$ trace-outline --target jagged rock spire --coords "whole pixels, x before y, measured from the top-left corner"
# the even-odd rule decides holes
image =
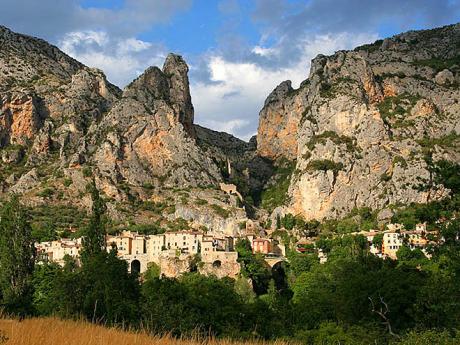
[[[124,97],[134,97],[146,104],[150,104],[154,101],[159,99],[167,101],[176,110],[176,120],[183,125],[186,131],[192,136],[194,136],[193,119],[194,121],[194,109],[191,100],[188,76],[188,66],[181,56],[173,54],[169,54],[166,59],[162,71],[157,67],[150,67],[140,76],[136,79],[124,90]]]

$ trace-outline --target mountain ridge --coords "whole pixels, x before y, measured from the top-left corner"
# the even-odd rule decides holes
[[[339,51],[330,56],[318,55],[312,62],[309,76],[298,89],[293,89],[288,81],[280,84],[267,99],[260,115],[258,143],[258,153],[272,159],[296,160],[296,167],[290,182],[287,207],[282,211],[302,215],[308,219],[336,218],[344,216],[354,208],[367,207],[385,210],[386,215],[391,214],[387,207],[400,203],[425,202],[444,198],[450,193],[440,185],[426,188],[432,179],[430,163],[424,158],[424,151],[429,150],[433,161],[447,160],[458,164],[458,137],[460,133],[458,122],[458,97],[460,24],[456,24],[440,28],[404,33],[347,51]],[[434,144],[449,135],[452,139],[449,147]],[[282,135],[291,132],[292,127],[296,135]]]
[[[91,205],[84,188],[92,178],[108,200],[110,215],[122,225],[124,218],[131,224],[157,224],[173,228],[182,219],[195,228],[210,227],[222,232],[239,233],[241,224],[252,218],[263,222],[271,217],[273,227],[277,216],[292,213],[311,219],[341,218],[354,208],[367,207],[381,211],[382,219],[391,215],[390,205],[442,199],[449,196],[449,190],[434,184],[425,153],[429,153],[433,163],[442,160],[460,162],[459,141],[458,100],[460,27],[456,24],[438,29],[408,32],[348,51],[339,51],[330,56],[318,55],[312,62],[309,76],[296,90],[285,80],[268,96],[260,113],[258,136],[248,142],[194,124],[194,110],[190,94],[187,65],[180,55],[168,54],[162,69],[152,66],[122,90],[109,83],[102,71],[87,67],[42,40],[14,33],[4,27],[0,28],[0,91],[0,194],[4,197],[12,193],[20,194],[30,206],[39,207],[49,204],[68,204],[85,208]],[[235,185],[244,197],[243,201],[219,188],[222,183]]]

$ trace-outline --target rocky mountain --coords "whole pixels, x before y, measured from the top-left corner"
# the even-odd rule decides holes
[[[433,179],[433,164],[441,160],[460,162],[460,24],[430,30],[412,31],[356,48],[352,51],[340,51],[331,56],[319,55],[312,61],[310,75],[296,90],[292,88],[290,81],[283,82],[269,95],[260,114],[257,151],[259,155],[278,161],[293,161],[286,198],[285,207],[277,211],[303,215],[307,219],[340,218],[355,208],[366,207],[381,210],[379,218],[391,217],[389,206],[414,202],[422,203],[447,197],[450,191]]]
[[[206,130],[194,126],[194,111],[189,90],[188,67],[179,55],[169,54],[162,68],[150,67],[122,91],[108,82],[101,71],[88,68],[42,40],[14,33],[0,26],[0,190],[4,196],[13,193],[20,194],[25,202],[33,207],[70,206],[80,208],[89,207],[90,201],[85,190],[87,184],[93,179],[108,200],[109,210],[113,218],[129,224],[148,223],[177,229],[189,226],[206,227],[221,231],[234,232],[239,230],[239,223],[247,219],[243,206],[235,197],[219,189],[220,183],[228,180],[232,174],[222,172],[228,161],[225,151],[216,148],[211,155],[198,144]],[[245,151],[255,152],[255,146],[234,139],[234,143]]]
[[[448,197],[450,191],[433,177],[433,167],[441,160],[460,162],[460,90],[460,25],[453,25],[438,29],[405,33],[348,51],[340,51],[329,57],[320,55],[313,60],[309,77],[295,90],[289,81],[281,83],[268,97],[261,111],[257,138],[245,142],[228,134],[216,132],[194,124],[194,110],[189,89],[188,66],[179,55],[169,54],[162,68],[150,67],[123,90],[109,83],[101,71],[86,67],[43,40],[15,33],[0,26],[0,199],[15,192],[32,208],[37,216],[53,222],[64,217],[61,229],[76,226],[75,219],[85,220],[80,211],[91,206],[86,187],[93,179],[105,196],[114,227],[149,227],[150,231],[165,229],[179,230],[191,227],[202,230],[235,234],[249,226],[251,218],[264,221],[271,215],[273,225],[277,214],[300,214],[307,219],[340,218],[355,208],[368,207],[380,211],[380,220],[391,216],[390,206],[414,202],[426,202]]]

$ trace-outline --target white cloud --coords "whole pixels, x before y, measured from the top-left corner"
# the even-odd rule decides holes
[[[58,42],[58,46],[65,52],[88,66],[100,68],[104,71],[111,82],[121,87],[126,85],[151,65],[162,65],[165,57],[167,53],[162,46],[143,41],[132,37],[128,38],[111,38],[106,32],[89,30],[68,33]]]
[[[264,57],[268,57],[273,55],[277,55],[277,50],[273,48],[265,48],[258,45],[256,45],[251,51],[255,54]]]
[[[214,130],[228,133],[232,133],[243,127],[247,126],[250,122],[248,120],[236,119],[234,120],[230,120],[225,122],[215,121],[211,120],[209,123],[209,127],[213,129]]]
[[[364,43],[371,42],[378,38],[376,34],[367,34],[353,35],[345,33],[333,35],[322,35],[311,37],[304,37],[299,45],[300,56],[296,63],[288,67],[278,68],[268,68],[253,62],[235,62],[227,61],[221,56],[215,54],[208,57],[208,66],[211,82],[192,82],[191,89],[195,110],[197,123],[214,128],[225,129],[229,132],[241,138],[247,139],[254,133],[258,123],[258,114],[268,94],[281,82],[285,80],[291,80],[294,87],[298,87],[301,81],[305,80],[309,74],[310,62],[317,54],[330,54],[341,49],[348,49]],[[282,48],[269,48],[277,55],[276,49]]]

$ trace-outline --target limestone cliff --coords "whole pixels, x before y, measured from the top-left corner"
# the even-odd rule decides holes
[[[90,203],[85,187],[93,178],[107,200],[110,214],[115,219],[176,229],[190,226],[212,227],[212,231],[231,232],[238,231],[238,221],[246,219],[245,211],[217,187],[224,179],[216,158],[204,151],[197,141],[193,107],[189,89],[188,66],[180,56],[173,54],[168,55],[162,68],[150,67],[122,91],[108,82],[101,71],[84,66],[45,41],[13,32],[0,26],[0,198],[12,193],[20,194],[24,201],[31,206],[68,205],[87,208]],[[197,200],[201,190],[210,197]]]
[[[284,158],[296,161],[296,167],[290,179],[287,207],[290,212],[310,218],[341,217],[355,207],[368,206],[380,210],[391,204],[429,201],[445,197],[450,193],[441,185],[433,185],[427,154],[436,162],[442,159],[460,163],[460,89],[460,24],[432,30],[408,32],[348,51],[340,51],[329,57],[320,55],[313,60],[309,77],[294,91],[288,82],[284,82],[269,96],[261,113],[258,137],[258,151],[261,155],[275,159]]]
[[[257,208],[302,214],[307,218],[341,217],[355,207],[369,206],[375,209],[383,209],[392,204],[429,201],[447,197],[451,191],[434,182],[431,163],[441,160],[460,162],[460,90],[460,25],[454,25],[438,29],[406,33],[349,51],[341,51],[329,57],[320,55],[312,61],[310,76],[295,90],[288,80],[280,84],[268,97],[261,111],[258,136],[247,143],[227,134],[206,129],[194,124],[194,111],[189,89],[188,68],[181,56],[169,54],[162,68],[150,67],[122,91],[108,82],[101,71],[86,67],[42,40],[14,33],[0,26],[0,199],[11,193],[19,194],[27,204],[38,208],[52,205],[88,208],[91,202],[85,188],[93,178],[107,200],[109,212],[118,227],[138,225],[160,227],[170,230],[193,228],[228,234],[238,233],[250,217],[267,219],[267,214]],[[219,189],[220,182],[235,185],[245,200]]]

